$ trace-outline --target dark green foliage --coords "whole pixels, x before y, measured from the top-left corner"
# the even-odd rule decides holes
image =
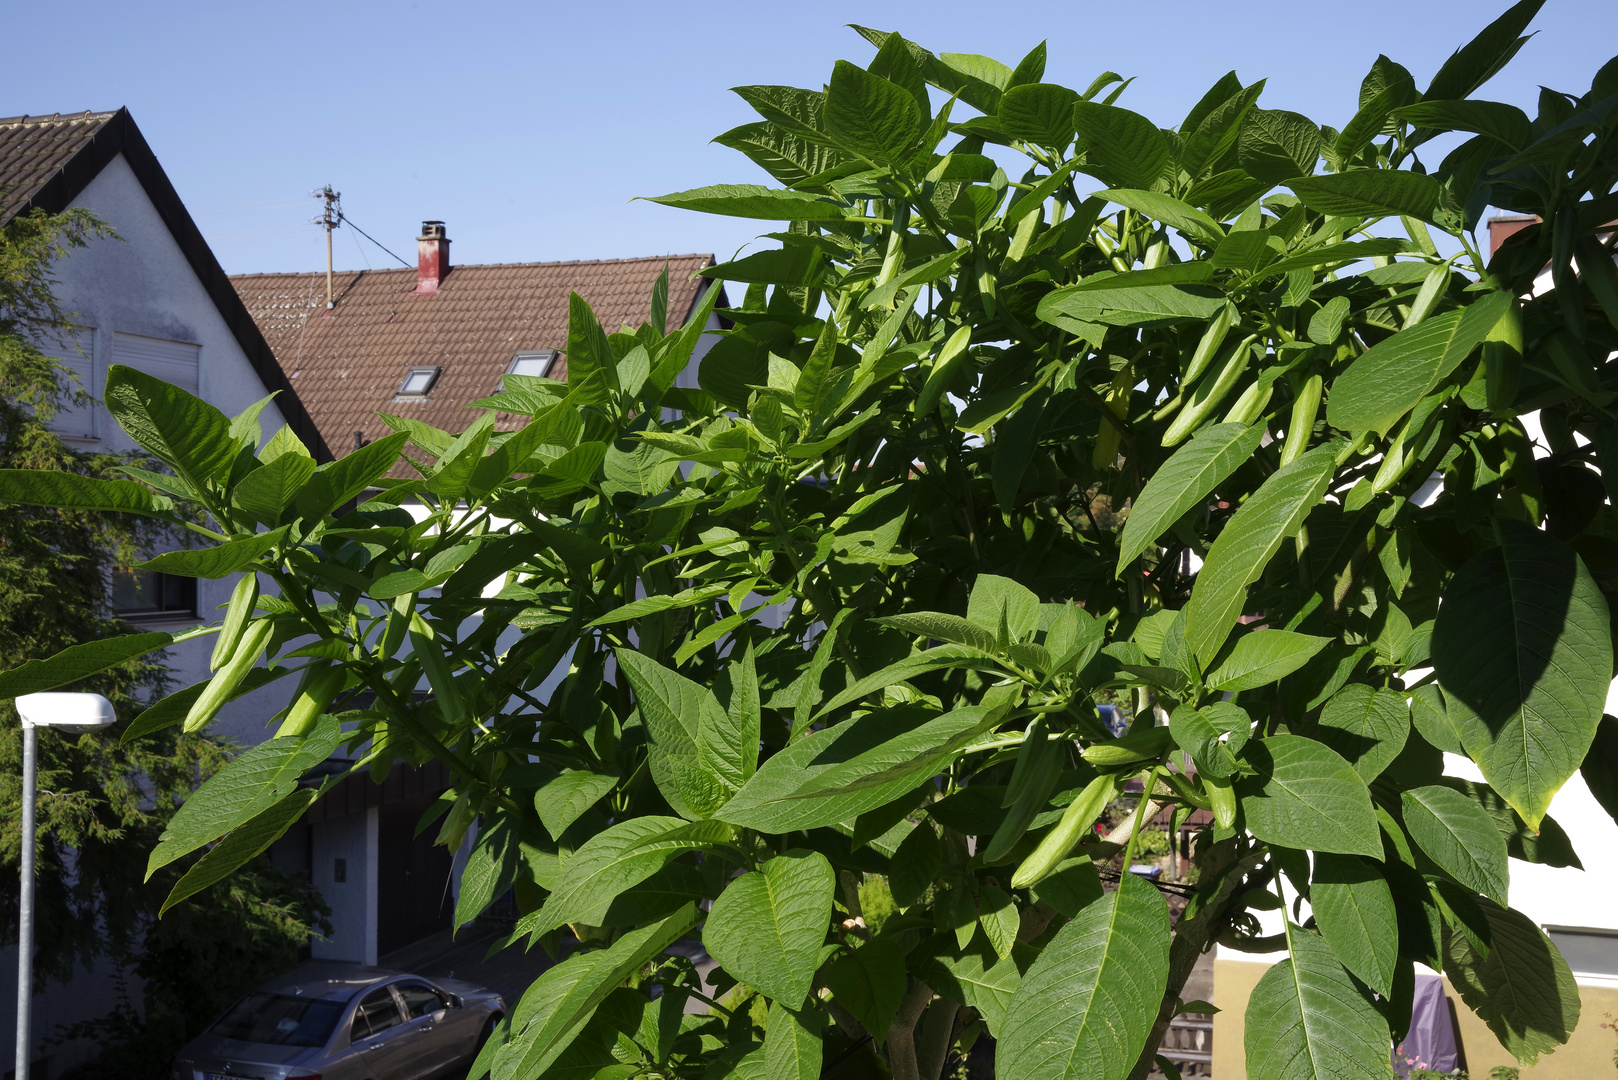
[[[1574,862],[1544,809],[1577,768],[1612,802],[1601,709],[1613,659],[1608,596],[1618,590],[1611,487],[1618,444],[1618,271],[1611,271],[1614,96],[1550,97],[1540,120],[1463,99],[1513,55],[1538,3],[1528,0],[1455,55],[1425,101],[1407,70],[1378,57],[1342,133],[1257,105],[1264,84],[1221,79],[1174,132],[1115,103],[1125,81],[1108,71],[1082,92],[1041,83],[1042,51],[1015,67],[862,29],[881,51],[867,69],[839,61],[825,91],[743,87],[763,119],[722,136],[787,186],[721,185],[657,197],[667,206],[786,223],[780,245],[717,270],[741,294],[693,389],[673,387],[709,309],[680,330],[606,334],[575,297],[568,386],[532,379],[483,404],[527,419],[504,431],[487,412],[460,435],[393,420],[421,476],[385,482],[383,451],[311,474],[276,464],[301,450],[287,433],[217,461],[174,418],[207,415],[187,398],[150,389],[128,395],[127,426],[189,475],[179,489],[225,533],[279,588],[219,671],[311,634],[310,669],[374,691],[375,705],[338,715],[358,769],[439,758],[456,777],[437,834],[451,848],[483,822],[466,874],[482,898],[512,882],[521,915],[512,941],[555,945],[564,926],[592,947],[537,982],[481,1060],[501,1080],[616,1062],[665,1074],[811,1079],[865,1069],[930,1080],[983,1034],[1016,1078],[1144,1077],[1195,958],[1213,944],[1290,954],[1263,979],[1247,1029],[1252,1076],[1385,1076],[1395,1007],[1415,960],[1465,971],[1467,999],[1525,1062],[1565,1041],[1578,1017],[1565,964],[1503,899],[1510,857]],[[162,855],[247,850],[289,816],[285,768],[221,775]],[[1181,821],[1194,808],[1213,812],[1195,840],[1187,905],[1172,930],[1152,886],[1125,873],[1160,810]],[[712,900],[711,950],[726,966],[701,988],[672,960],[644,966],[695,921],[700,900]],[[1541,214],[1486,266],[1469,230],[1486,204]],[[279,762],[332,738],[327,696],[290,712]],[[725,1003],[671,1039],[661,1012],[698,993]],[[1435,170],[1412,154],[1434,132],[1479,131]],[[1438,746],[1472,756],[1488,783],[1445,782]],[[880,876],[898,909],[866,920],[861,899]],[[1118,703],[1137,729],[1115,737],[1096,703]],[[1537,461],[1521,416],[1537,411],[1550,447]],[[1262,935],[1255,912],[1285,912],[1285,934]],[[364,477],[371,500],[336,518],[341,502]],[[1555,289],[1528,295],[1547,264]],[[1317,919],[1293,902],[1316,891]]]

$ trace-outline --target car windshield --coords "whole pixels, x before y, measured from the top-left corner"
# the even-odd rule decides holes
[[[219,1020],[210,1031],[214,1036],[248,1042],[313,1047],[325,1045],[343,1010],[343,1002],[261,992],[255,992],[242,999]]]

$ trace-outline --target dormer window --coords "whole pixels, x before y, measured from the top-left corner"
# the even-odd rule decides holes
[[[558,355],[557,351],[552,349],[517,352],[508,365],[505,374],[534,377],[548,377],[552,367]]]
[[[425,398],[439,376],[442,368],[435,366],[431,367],[412,367],[397,391],[398,396],[405,397]]]

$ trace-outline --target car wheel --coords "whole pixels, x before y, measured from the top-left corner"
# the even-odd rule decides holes
[[[466,1074],[466,1080],[481,1080],[481,1078],[473,1077],[470,1070],[478,1055],[490,1038],[502,1018],[500,1014],[491,1014],[484,1024],[476,1040],[471,1059],[468,1063],[468,1070]]]

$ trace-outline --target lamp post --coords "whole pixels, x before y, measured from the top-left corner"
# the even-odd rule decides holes
[[[111,725],[116,718],[111,703],[102,695],[87,693],[39,693],[17,697],[15,704],[21,718],[23,742],[22,815],[16,1063],[15,1080],[28,1080],[31,1046],[31,1013],[35,829],[35,798],[37,755],[37,727],[47,726],[69,731],[84,732]]]

